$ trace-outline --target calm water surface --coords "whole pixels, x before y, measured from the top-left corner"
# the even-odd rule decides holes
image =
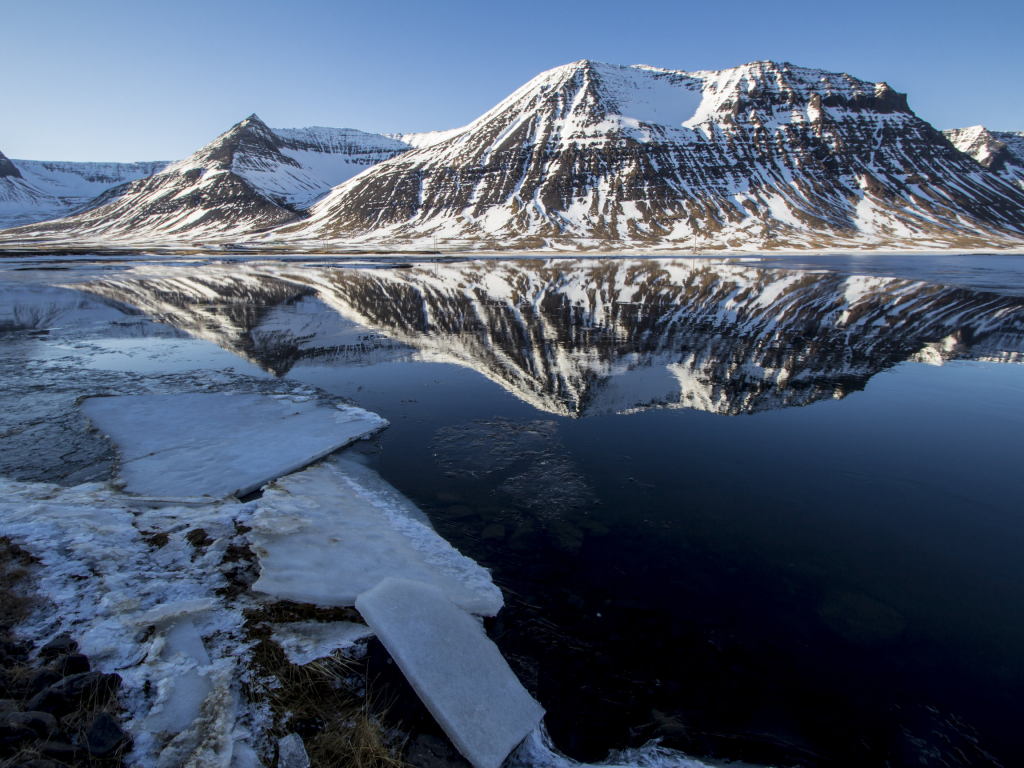
[[[548,728],[561,750],[586,761],[653,738],[692,755],[790,765],[1016,765],[1024,751],[1020,702],[1024,693],[1024,472],[1024,260],[1014,256],[717,262],[693,260],[500,261],[347,268],[298,264],[74,264],[67,270],[0,273],[0,347],[10,368],[4,398],[3,470],[20,478],[77,481],[109,472],[108,447],[82,437],[74,452],[38,452],[58,423],[62,441],[79,440],[72,393],[313,385],[388,417],[392,426],[361,450],[364,460],[427,511],[438,530],[462,551],[492,569],[508,606],[487,628],[525,684],[548,710]]]

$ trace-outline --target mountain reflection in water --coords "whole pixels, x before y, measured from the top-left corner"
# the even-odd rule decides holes
[[[450,265],[419,264],[406,269],[247,267],[172,268],[145,277],[119,276],[76,286],[216,344],[281,377],[298,363],[365,364],[410,357],[453,363],[474,369],[541,411],[570,417],[629,412],[653,407],[690,408],[733,416],[839,398],[863,388],[873,375],[907,360],[936,363],[951,359],[1020,362],[1024,348],[1024,299],[900,279],[767,269],[701,261],[480,261]]]

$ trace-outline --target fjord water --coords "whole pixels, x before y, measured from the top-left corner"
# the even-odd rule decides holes
[[[124,270],[23,274],[7,295],[5,349],[35,360],[45,388],[47,361],[73,354],[85,390],[129,386],[100,374],[116,370],[140,381],[158,369],[222,387],[226,371],[265,388],[311,386],[349,398],[392,422],[375,441],[358,446],[358,457],[423,508],[444,537],[492,571],[508,606],[487,628],[515,671],[548,711],[546,723],[557,747],[581,760],[654,739],[692,755],[789,765],[1010,765],[1024,747],[1018,720],[1024,683],[1024,586],[1021,458],[1024,450],[1024,304],[1018,259],[971,281],[979,262],[939,260],[931,273],[919,262],[721,263],[677,260],[511,261],[414,264],[402,269],[291,264],[144,266]]]

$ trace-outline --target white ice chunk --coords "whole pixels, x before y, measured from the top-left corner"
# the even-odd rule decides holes
[[[321,465],[283,478],[267,487],[250,524],[254,527],[247,535],[259,559],[260,576],[253,589],[279,598],[325,606],[354,606],[356,597],[390,575],[435,585],[460,608],[483,615],[496,615],[504,600],[485,569],[453,548],[446,540],[410,513],[411,503],[364,466],[349,474],[350,464],[338,462]],[[374,483],[366,482],[367,472],[376,478]]]
[[[191,620],[186,618],[175,622],[168,628],[162,655],[163,659],[170,659],[176,655],[180,654],[202,666],[209,666],[211,662],[201,637],[194,624]]]
[[[347,621],[325,622],[308,621],[280,624],[275,626],[272,633],[272,639],[282,647],[291,663],[300,666],[330,655],[333,651],[352,647],[359,640],[372,636],[373,632],[365,625]]]
[[[235,741],[232,736],[236,720],[237,701],[232,688],[232,670],[222,670],[211,685],[212,691],[201,703],[197,717],[183,730],[174,737],[161,752],[156,762],[156,768],[230,768]]]
[[[119,473],[129,492],[154,495],[197,496],[243,495],[280,476],[293,472],[360,438],[387,426],[386,420],[359,408],[331,409],[317,407],[315,401],[296,402],[259,395],[181,394],[89,398],[80,405],[83,413],[119,446],[121,457]]]
[[[475,768],[498,768],[509,754],[540,722],[545,710],[526,691],[476,619],[456,607],[437,587],[403,579],[388,578],[356,600],[356,607],[382,642],[420,698],[454,744]]]
[[[210,666],[211,661],[196,627],[190,619],[182,618],[170,625],[165,632],[160,660],[174,664],[167,669],[170,674],[157,681],[158,695],[157,701],[143,725],[143,729],[151,733],[179,733],[188,728],[199,715],[202,704],[213,691],[213,682],[200,670]]]
[[[301,739],[297,734],[291,733],[280,739],[278,743],[278,768],[309,768],[310,762]]]
[[[264,768],[257,753],[246,742],[236,739],[233,745],[230,768]]]
[[[170,619],[202,612],[215,608],[217,604],[213,598],[201,598],[196,600],[179,601],[158,606],[143,613],[134,619],[134,623],[140,626],[156,625]]]

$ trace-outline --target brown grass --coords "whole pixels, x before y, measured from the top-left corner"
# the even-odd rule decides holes
[[[4,537],[0,537],[0,638],[7,639],[12,628],[27,617],[35,601],[30,585],[30,567],[34,561],[32,557],[18,546]]]
[[[254,661],[261,673],[275,677],[278,686],[248,692],[251,697],[268,700],[274,715],[275,727],[272,737],[279,738],[294,730],[315,731],[313,737],[303,739],[312,768],[405,768],[398,755],[401,746],[388,737],[379,714],[373,714],[368,705],[370,698],[361,699],[346,688],[345,681],[355,674],[362,674],[361,665],[338,656],[318,660],[303,666],[291,664],[282,649],[270,639],[271,626],[270,622],[305,620],[312,618],[335,620],[352,618],[348,609],[322,609],[284,602],[269,606],[248,616],[250,636],[258,641],[254,651]]]

